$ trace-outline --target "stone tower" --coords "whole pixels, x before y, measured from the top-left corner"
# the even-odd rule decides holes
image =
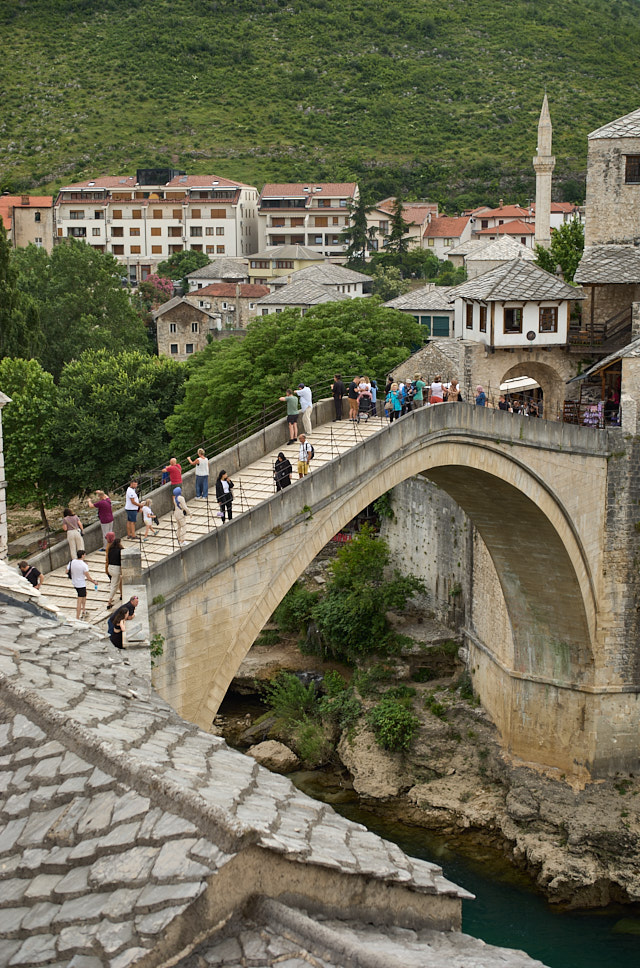
[[[533,165],[536,172],[536,194],[535,243],[548,248],[550,244],[550,217],[552,172],[555,166],[555,159],[552,155],[552,129],[546,92],[545,94],[538,126],[538,136],[537,153],[533,160]]]

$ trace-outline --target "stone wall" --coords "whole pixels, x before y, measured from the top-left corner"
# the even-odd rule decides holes
[[[594,138],[589,141],[587,166],[585,245],[608,244],[640,244],[640,187],[636,184],[625,184],[625,154],[640,154],[640,138]]]

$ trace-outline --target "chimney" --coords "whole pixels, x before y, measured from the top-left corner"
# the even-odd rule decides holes
[[[28,195],[22,195],[21,198],[21,205],[24,206],[29,207],[30,203],[30,196]]]
[[[236,299],[240,299],[241,297],[241,287],[239,283],[236,283],[235,291],[236,295]]]
[[[502,198],[500,198],[499,201],[499,208],[503,208],[504,202]]]

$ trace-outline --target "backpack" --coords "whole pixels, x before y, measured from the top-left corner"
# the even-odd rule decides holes
[[[71,580],[72,580],[71,567],[72,563],[71,559],[66,568],[67,577]]]
[[[306,447],[306,452],[308,460],[312,460],[313,459],[315,455],[315,451],[313,445],[307,442]]]

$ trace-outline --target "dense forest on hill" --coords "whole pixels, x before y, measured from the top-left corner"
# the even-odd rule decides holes
[[[3,51],[3,115],[0,125],[0,174],[3,189],[50,191],[65,182],[101,173],[132,173],[138,166],[174,165],[195,173],[213,172],[261,186],[265,181],[355,179],[376,196],[398,193],[437,199],[451,208],[501,196],[523,200],[532,193],[537,120],[545,87],[549,96],[556,154],[555,197],[578,201],[583,193],[587,132],[639,106],[640,0],[275,0],[1,0],[0,37]]]

